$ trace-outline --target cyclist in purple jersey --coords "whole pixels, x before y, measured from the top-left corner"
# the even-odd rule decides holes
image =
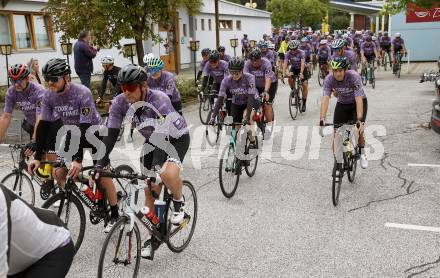
[[[218,49],[217,49],[220,55],[220,59],[225,61],[228,62],[230,61],[231,57],[230,55],[226,54],[225,53],[225,47],[223,46],[219,46]]]
[[[327,41],[328,40],[321,40],[320,45],[318,49],[317,56],[319,66],[321,70],[324,74],[326,76],[329,72],[329,63],[331,56],[331,48],[328,46]]]
[[[300,42],[298,40],[294,40],[289,43],[288,48],[289,51],[286,53],[283,66],[283,71],[285,75],[289,75],[288,81],[291,89],[293,90],[294,84],[295,81],[293,77],[299,77],[302,81],[302,89],[303,99],[302,112],[306,112],[306,104],[308,92],[308,84],[307,80],[309,79],[309,74],[305,62],[306,57],[305,52],[299,49]],[[287,69],[288,65],[290,65],[290,69],[288,73]],[[290,71],[293,74],[289,74]]]
[[[392,40],[391,44],[391,48],[393,64],[394,65],[396,65],[397,61],[397,55],[396,55],[399,51],[400,55],[400,59],[405,55],[406,55],[407,52],[403,38],[401,38],[401,34],[400,33],[396,33],[396,35],[394,39]],[[393,66],[393,70],[394,74],[396,70],[396,68],[397,67]]]
[[[176,86],[175,75],[167,71],[163,70],[164,66],[164,62],[159,58],[155,58],[150,59],[148,65],[148,70],[149,76],[147,80],[148,86],[150,88],[153,90],[158,90],[166,93],[170,99],[173,106],[178,113],[182,114],[182,109],[181,96]]]
[[[242,52],[242,56],[247,56],[247,54],[250,50],[250,42],[248,38],[247,34],[244,34],[242,40],[241,38]]]
[[[333,125],[337,125],[346,124],[350,122],[356,122],[359,129],[359,140],[358,145],[360,155],[361,165],[364,169],[368,167],[368,162],[364,152],[365,141],[364,132],[364,126],[367,114],[368,105],[367,98],[363,89],[360,75],[356,72],[348,69],[350,65],[349,60],[345,57],[335,57],[331,62],[332,74],[327,75],[324,81],[323,90],[323,95],[321,103],[320,116],[320,126],[324,125],[327,113],[330,98],[332,94],[337,97],[337,102],[334,113]],[[336,137],[337,133],[336,131],[334,136]]]
[[[260,43],[259,42],[258,48],[259,48],[261,52],[261,56],[266,59],[269,60],[272,66],[272,71],[276,70],[275,69],[276,61],[276,56],[273,51],[269,49],[269,42],[264,41]]]
[[[362,62],[364,65],[368,62],[369,63],[373,62],[378,59],[378,54],[376,46],[371,36],[367,36],[364,43],[361,46],[361,52]]]
[[[347,57],[349,61],[351,66],[351,70],[357,71],[356,60],[356,56],[355,52],[351,50],[346,48],[346,43],[343,39],[339,39],[332,42],[331,46],[333,53],[331,59],[335,58],[336,57],[343,57],[341,56]]]
[[[391,39],[388,35],[388,32],[384,32],[382,37],[379,39],[380,51],[380,57],[382,58],[385,53],[386,51],[386,53],[390,54],[391,50]]]
[[[196,80],[199,81],[203,73],[204,68],[205,66],[208,62],[209,55],[211,51],[209,48],[203,48],[201,52],[202,57],[202,61],[200,62],[197,74]]]
[[[268,123],[266,126],[266,133],[269,138],[272,131],[270,123],[273,121],[273,116],[274,116],[272,104],[274,100],[278,86],[278,81],[276,76],[272,69],[272,64],[266,59],[262,57],[262,52],[258,49],[253,49],[249,54],[249,60],[245,62],[243,72],[248,73],[253,75],[255,79],[255,85],[258,91],[260,98],[264,96],[264,100],[268,102],[263,104],[263,111],[265,118]]]
[[[40,120],[41,106],[43,97],[46,91],[41,85],[29,81],[29,76],[30,72],[26,64],[17,64],[12,66],[8,70],[8,76],[11,81],[12,86],[8,88],[5,99],[4,111],[0,119],[0,141],[4,140],[8,128],[11,120],[14,107],[16,106],[24,113],[24,119],[21,126],[28,134],[29,132],[31,142],[27,145],[26,155],[29,156],[35,148],[36,128],[35,128]]]
[[[220,60],[220,53],[216,50],[212,50],[209,56],[209,62],[205,66],[203,73],[204,76],[202,81],[201,92],[204,92],[208,83],[208,78],[210,77],[213,79],[212,90],[218,93],[222,81],[228,74],[228,64],[226,61]]]
[[[147,175],[147,171],[160,166],[160,176],[165,186],[170,190],[173,197],[174,210],[171,219],[172,224],[179,225],[184,221],[184,201],[182,193],[182,181],[180,177],[180,173],[184,157],[189,147],[190,139],[186,122],[182,115],[176,112],[168,96],[164,92],[148,89],[147,75],[144,69],[135,65],[128,65],[121,69],[118,79],[123,93],[116,98],[109,113],[108,134],[102,139],[105,153],[104,157],[97,162],[93,179],[100,179],[100,183],[111,190],[112,201],[117,201],[116,191],[111,178],[100,178],[100,173],[109,165],[109,156],[115,145],[119,131],[124,120],[128,120],[139,132],[145,139],[140,158],[142,173]],[[152,260],[152,254],[151,241],[147,239],[142,250],[142,256]],[[145,190],[146,204],[150,210],[154,212],[154,199],[149,190]],[[119,214],[115,213],[112,217],[109,225],[114,225]],[[158,188],[155,184],[153,188]]]

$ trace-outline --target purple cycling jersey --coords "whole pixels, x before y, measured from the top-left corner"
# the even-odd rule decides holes
[[[108,128],[121,128],[124,119],[128,120],[140,133],[145,138],[148,140],[153,133],[157,133],[176,138],[188,133],[187,125],[185,119],[175,111],[168,96],[164,92],[148,89],[146,99],[142,107],[137,104],[130,105],[127,101],[124,95],[118,95],[113,101],[109,113]]]
[[[323,90],[323,96],[331,96],[334,90],[337,94],[337,102],[344,104],[350,104],[355,103],[355,97],[360,97],[366,98],[365,92],[362,87],[362,82],[361,77],[356,71],[350,70],[345,71],[344,81],[337,81],[332,74],[327,75],[324,81]]]
[[[349,47],[350,46],[353,44],[353,40],[349,35],[346,39]]]
[[[292,66],[292,68],[297,70],[301,68],[301,60],[304,59],[305,59],[305,53],[303,50],[299,49],[295,52],[294,54],[292,50],[287,52],[284,59],[286,61]]]
[[[329,61],[331,56],[331,50],[329,46],[327,45],[323,45],[318,48],[318,59],[321,61]]]
[[[265,80],[269,78],[271,79],[271,82],[275,82],[277,80],[273,71],[272,70],[272,65],[269,60],[265,58],[261,58],[261,63],[260,67],[257,68],[252,66],[252,62],[249,60],[245,63],[243,71],[246,73],[252,74],[255,78],[255,86],[258,88],[264,88],[265,86]]]
[[[401,37],[400,39],[396,38],[392,40],[392,44],[395,50],[399,50],[402,49],[403,44],[404,46],[404,41]]]
[[[347,57],[349,59],[351,67],[350,68],[350,69],[355,71],[357,70],[356,61],[356,54],[353,50],[349,49],[345,49],[344,52],[343,56]],[[339,53],[333,53],[332,57],[330,58],[332,59],[339,56],[341,56],[337,54]]]
[[[24,115],[27,122],[35,127],[36,115],[41,113],[41,108],[43,97],[46,92],[45,88],[38,84],[29,81],[29,85],[26,91],[16,91],[15,87],[11,86],[8,90],[5,99],[5,103],[4,112],[8,113],[12,113],[15,105],[17,105]]]
[[[224,78],[228,75],[228,62],[221,60],[220,59],[218,66],[215,68],[212,67],[210,63],[207,63],[205,66],[203,73],[206,76],[212,76],[215,82],[216,83],[220,84]]]
[[[176,84],[174,76],[172,73],[166,71],[162,71],[161,77],[157,79],[155,79],[150,75],[147,80],[148,87],[153,90],[156,90],[161,91],[166,93],[173,103],[181,100],[181,96],[176,86]]]
[[[226,98],[227,93],[232,96],[232,103],[238,105],[243,105],[247,104],[249,95],[253,95],[258,99],[259,95],[255,85],[255,77],[248,73],[243,72],[242,76],[239,80],[235,80],[230,76],[225,77],[220,87],[219,96]]]
[[[303,45],[303,44],[299,46],[299,49],[303,51],[304,51],[305,55],[305,56],[307,60],[310,59],[312,53],[312,49],[310,45],[310,44],[306,43],[308,44]]]
[[[199,71],[202,71],[203,72],[205,65],[210,61],[208,60],[202,60],[199,65]]]
[[[232,59],[230,55],[226,54],[224,54],[224,56],[220,58],[222,60],[228,62]]]
[[[276,56],[272,50],[268,49],[267,51],[263,52],[262,53],[262,57],[265,58],[270,61],[272,65],[275,65],[276,60]]]
[[[64,125],[78,125],[84,123],[94,125],[100,124],[100,116],[96,109],[91,92],[88,88],[82,85],[73,83],[69,83],[67,90],[62,93],[57,93],[49,91],[46,92],[43,99],[41,114],[41,119],[47,121],[51,122],[61,119]]]
[[[372,41],[370,42],[365,42],[361,45],[361,49],[366,57],[370,57],[375,55],[376,47],[375,43]]]
[[[383,47],[390,47],[391,45],[391,38],[389,37],[382,36],[379,41],[380,46]]]
[[[248,48],[249,46],[249,40],[244,38],[241,40],[242,47],[244,48]]]

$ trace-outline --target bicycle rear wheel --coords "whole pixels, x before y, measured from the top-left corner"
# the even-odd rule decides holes
[[[361,73],[362,79],[362,83],[365,87],[366,86],[368,78],[367,77],[367,71],[365,67],[364,69],[362,69]]]
[[[101,251],[98,268],[98,277],[137,277],[139,270],[141,255],[141,235],[137,224],[135,221],[134,224],[133,229],[130,230],[130,219],[126,216],[122,216],[118,222],[113,227],[107,236]]]
[[[254,176],[254,174],[255,174],[258,162],[258,153],[254,158],[249,161],[249,164],[246,164],[245,169],[246,174],[250,177]],[[246,153],[249,154],[249,146],[250,142],[248,137],[246,140]],[[258,144],[258,137],[255,137],[255,141],[256,149],[258,150],[259,145]]]
[[[208,123],[208,116],[210,112],[212,109],[211,100],[210,102],[210,97],[204,96],[203,96],[202,100],[199,105],[199,117],[202,124],[205,125]]]
[[[289,111],[292,119],[295,120],[298,114],[299,109],[298,106],[298,100],[296,96],[296,94],[294,90],[292,90],[289,95]]]
[[[373,69],[371,73],[372,75],[371,80],[372,88],[375,89],[375,76],[374,71]]]
[[[318,71],[318,74],[317,75],[319,87],[320,85],[322,88],[323,83],[322,72],[320,68]]]
[[[385,53],[382,61],[383,65],[385,71],[387,71],[388,58],[388,54]]]
[[[355,179],[357,167],[358,160],[356,152],[354,155],[353,152],[348,160],[348,165],[347,176],[350,183],[353,183]]]
[[[205,129],[205,133],[206,139],[209,145],[212,146],[216,145],[218,141],[220,133],[220,124],[218,124],[218,115],[215,122],[217,123],[214,126],[207,124]],[[212,109],[208,114],[207,118],[207,122],[209,122],[210,119],[212,114]]]
[[[73,194],[66,198],[67,196],[65,192],[61,192],[54,195],[47,200],[42,206],[42,208],[48,209],[56,213],[58,217],[62,220],[69,230],[75,247],[75,253],[78,251],[82,243],[84,237],[86,222],[84,209],[80,200]]]
[[[168,233],[169,239],[167,243],[168,248],[173,252],[178,253],[182,252],[188,245],[194,233],[196,225],[197,219],[198,204],[197,199],[196,192],[193,185],[189,181],[183,180],[182,194],[184,198],[185,207],[184,205],[185,216],[184,222],[178,226],[171,224],[170,219],[168,219],[168,214],[170,216],[174,209],[172,205],[169,206],[168,212],[166,217],[167,221]]]
[[[337,162],[335,160],[334,165],[333,171],[332,178],[333,176],[332,183],[332,201],[334,206],[337,206],[339,201],[340,190],[342,181],[342,171],[343,171]]]
[[[20,197],[29,204],[33,206],[35,205],[35,193],[32,182],[29,177],[25,174],[21,172],[11,172],[1,180],[1,183]]]
[[[220,187],[222,192],[225,197],[230,198],[234,195],[237,189],[239,181],[240,176],[239,169],[241,167],[240,162],[235,155],[235,150],[231,144],[224,148],[220,161],[219,166],[219,179]]]

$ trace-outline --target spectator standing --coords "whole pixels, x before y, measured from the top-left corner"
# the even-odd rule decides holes
[[[31,58],[29,62],[28,63],[28,67],[30,71],[29,77],[29,81],[40,84],[41,86],[42,82],[40,76],[39,62],[38,59]]]
[[[75,71],[79,77],[82,84],[90,89],[91,75],[93,71],[93,58],[95,58],[98,51],[99,51],[99,47],[94,47],[90,46],[90,36],[88,31],[82,31],[79,35],[78,41],[74,44],[74,60],[75,66],[74,64]]]

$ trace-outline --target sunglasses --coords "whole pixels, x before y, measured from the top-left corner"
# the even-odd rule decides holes
[[[47,82],[56,83],[61,79],[64,77],[60,76],[49,76],[45,75],[44,78],[45,81]]]
[[[214,61],[210,60],[209,63],[211,64],[215,64],[219,62],[218,60],[216,61]]]
[[[230,74],[234,76],[236,76],[240,75],[241,71],[230,71]]]
[[[136,88],[137,90],[139,84],[122,84],[120,85],[122,92],[132,92],[136,91]]]

